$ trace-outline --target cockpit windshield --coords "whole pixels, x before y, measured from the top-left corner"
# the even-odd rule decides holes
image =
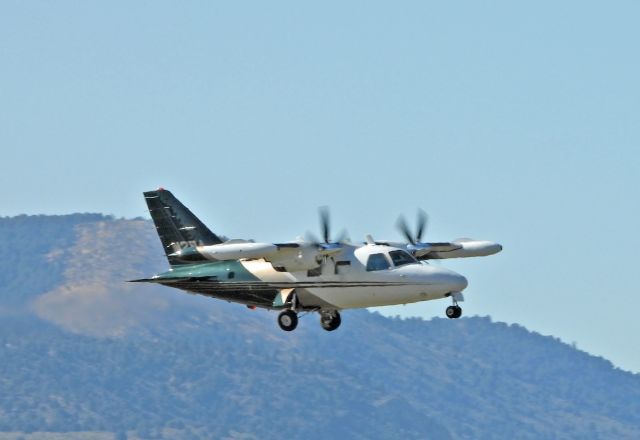
[[[374,254],[371,254],[368,259],[366,267],[366,271],[373,271],[384,270],[390,268],[390,264],[382,253],[378,253]]]
[[[395,267],[399,267],[404,265],[418,263],[416,259],[407,252],[403,250],[395,250],[388,253]]]

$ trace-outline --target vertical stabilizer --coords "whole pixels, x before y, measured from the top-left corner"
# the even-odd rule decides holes
[[[186,248],[223,243],[221,239],[206,227],[203,223],[168,190],[158,189],[159,190],[143,192],[151,216],[155,225],[166,255],[171,265],[181,264],[170,255]]]

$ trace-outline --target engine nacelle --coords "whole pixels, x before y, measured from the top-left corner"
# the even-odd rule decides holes
[[[279,250],[276,245],[268,243],[240,242],[228,242],[220,244],[198,247],[198,251],[206,258],[212,260],[234,260],[252,258],[263,258]]]
[[[274,268],[279,271],[293,272],[306,271],[318,268],[320,266],[322,259],[322,255],[317,247],[312,245],[307,245],[289,249],[282,249],[265,259],[271,263]]]
[[[207,260],[198,250],[196,246],[187,246],[173,253],[168,255],[171,264],[182,263],[186,264],[190,264],[199,262],[203,262]]]
[[[454,250],[442,252],[432,252],[428,254],[428,259],[437,259],[460,258],[487,256],[492,255],[501,251],[503,247],[499,244],[494,242],[463,239],[459,240],[452,242],[460,247]]]

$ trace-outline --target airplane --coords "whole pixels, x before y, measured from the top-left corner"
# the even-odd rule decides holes
[[[328,331],[335,331],[341,325],[341,310],[403,304],[446,298],[453,300],[444,313],[453,320],[463,314],[458,303],[465,300],[462,291],[468,286],[467,278],[453,271],[429,264],[427,260],[486,256],[501,252],[502,246],[498,243],[465,239],[435,243],[421,242],[427,221],[426,213],[419,211],[416,233],[412,234],[404,218],[400,216],[397,225],[407,242],[377,241],[367,234],[365,243],[352,243],[346,239],[331,241],[328,210],[321,210],[322,241],[313,238],[281,243],[269,243],[240,239],[226,239],[214,233],[169,191],[161,188],[143,194],[170,266],[169,270],[149,278],[130,281],[158,284],[183,290],[187,292],[243,304],[252,309],[259,308],[280,311],[277,321],[283,331],[292,331],[297,327],[299,314],[318,311],[322,328]]]

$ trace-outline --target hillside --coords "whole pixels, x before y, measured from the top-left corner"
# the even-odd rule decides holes
[[[283,333],[274,322],[276,314],[185,294],[161,287],[132,285],[122,281],[151,274],[166,267],[152,224],[142,220],[120,220],[94,215],[0,218],[0,236],[11,256],[0,263],[0,438],[54,438],[52,433],[78,433],[78,438],[256,438],[419,438],[442,439],[546,438],[563,439],[640,438],[640,377],[617,369],[604,359],[593,357],[553,338],[479,317],[450,320],[391,319],[365,311],[346,311],[339,331],[330,334],[320,329],[315,314],[304,317],[295,333]]]

